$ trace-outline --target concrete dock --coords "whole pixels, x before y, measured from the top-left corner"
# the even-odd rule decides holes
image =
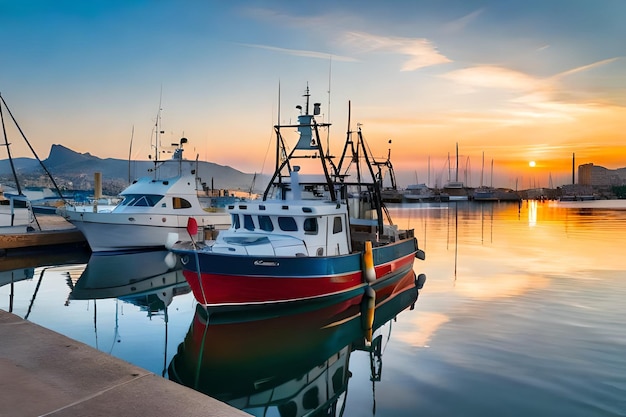
[[[225,417],[250,415],[222,402],[145,370],[7,312],[0,309],[0,417],[63,416],[95,417],[99,416],[118,417],[148,415],[152,417],[167,416],[221,416]]]

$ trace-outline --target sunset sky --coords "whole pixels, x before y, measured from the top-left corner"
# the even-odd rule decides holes
[[[471,186],[488,185],[525,188],[571,183],[572,154],[577,164],[592,163],[614,169],[626,166],[626,0],[434,1],[292,1],[0,0],[0,92],[39,156],[45,160],[52,144],[61,144],[73,150],[106,158],[148,159],[151,137],[161,100],[163,143],[171,144],[183,136],[188,137],[187,157],[228,165],[245,172],[271,173],[273,162],[273,124],[277,123],[280,85],[280,120],[294,121],[307,83],[314,101],[321,102],[325,121],[331,121],[331,152],[340,153],[345,136],[350,100],[352,130],[359,123],[374,155],[384,159],[389,148],[400,187],[417,182],[439,185],[456,176],[456,143],[459,150],[459,179]],[[13,155],[32,156],[20,138],[9,131]]]

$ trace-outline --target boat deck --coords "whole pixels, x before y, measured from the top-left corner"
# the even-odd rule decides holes
[[[127,416],[148,415],[152,417],[167,416],[247,416],[250,415],[210,397],[92,348],[86,345],[44,328],[0,309],[0,383],[0,416],[24,417],[29,416]]]

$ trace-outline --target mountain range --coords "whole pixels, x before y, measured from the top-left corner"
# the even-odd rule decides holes
[[[53,144],[50,150],[49,157],[41,162],[61,188],[86,189],[93,189],[94,178],[95,172],[101,172],[103,189],[107,188],[109,193],[114,193],[121,191],[132,180],[142,176],[148,175],[149,170],[154,167],[154,161],[132,161],[110,158],[100,158],[89,153],[79,153],[59,144]],[[253,185],[255,175],[242,172],[231,167],[204,161],[198,161],[198,175],[209,188],[249,191]],[[40,163],[36,158],[12,158],[20,183],[24,186],[33,185],[42,186],[46,184],[34,184],[44,173]],[[4,158],[0,163],[0,183],[14,183],[10,160]]]

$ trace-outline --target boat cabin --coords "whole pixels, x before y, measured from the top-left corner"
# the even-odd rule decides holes
[[[345,205],[329,201],[325,201],[285,200],[266,201],[241,202],[228,207],[231,217],[231,227],[226,231],[221,232],[213,246],[213,252],[240,254],[276,256],[329,256],[349,254],[351,250],[349,238],[347,209]]]
[[[148,177],[139,178],[120,195],[124,198],[113,211],[114,212],[137,210],[143,212],[147,207],[151,207],[156,212],[161,210],[180,209],[186,209],[193,208],[193,201],[197,200],[196,180],[193,174],[189,174],[187,181],[182,181],[176,178],[164,179],[152,179]]]

